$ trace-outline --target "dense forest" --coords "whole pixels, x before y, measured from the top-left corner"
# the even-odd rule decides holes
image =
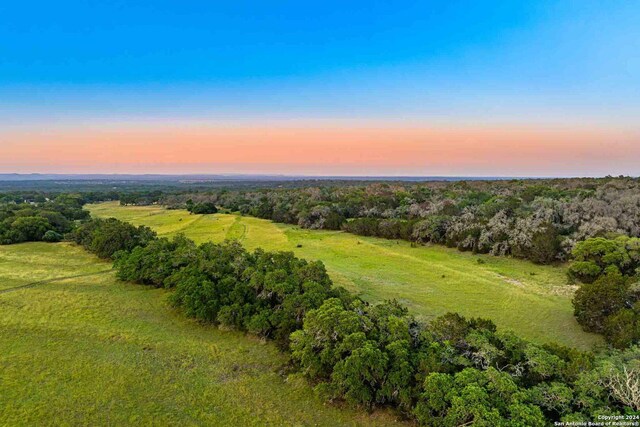
[[[619,178],[530,180],[473,181],[410,183],[402,182],[358,184],[347,182],[332,185],[248,190],[212,190],[169,192],[163,194],[129,193],[120,198],[123,204],[144,204],[157,203],[176,208],[185,208],[188,200],[194,203],[211,202],[227,210],[311,229],[342,229],[360,235],[405,239],[417,242],[442,244],[462,250],[526,258],[538,263],[550,263],[567,260],[576,243],[592,237],[640,236],[640,180],[620,177]]]

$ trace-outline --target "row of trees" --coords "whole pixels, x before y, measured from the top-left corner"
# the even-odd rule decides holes
[[[569,269],[570,278],[581,283],[573,299],[575,317],[585,330],[603,334],[609,343],[618,348],[623,348],[640,342],[640,239],[622,236],[615,239],[593,238],[578,243],[573,251],[574,260]]]
[[[67,235],[68,239],[79,245],[83,246],[86,250],[95,254],[99,257],[105,259],[112,259],[119,253],[126,253],[140,247],[144,247],[156,240],[157,234],[147,226],[137,226],[112,218],[106,219],[92,219],[83,223],[77,227],[72,232]]]
[[[539,345],[523,340],[508,332],[497,331],[492,322],[480,319],[467,319],[455,314],[448,314],[425,325],[413,318],[405,307],[394,301],[370,305],[340,288],[334,288],[321,262],[308,262],[297,258],[291,253],[257,251],[249,252],[236,243],[196,245],[183,236],[172,240],[152,238],[130,251],[115,252],[115,264],[119,278],[151,286],[172,288],[171,301],[188,315],[207,322],[248,332],[275,341],[291,355],[291,362],[301,376],[308,378],[321,395],[365,407],[392,406],[424,425],[451,426],[470,424],[498,426],[542,426],[557,421],[588,421],[601,414],[621,414],[640,410],[640,399],[635,391],[640,385],[640,350],[636,347],[598,355],[554,345]]]
[[[331,282],[322,263],[305,261],[294,257],[292,253],[271,253],[260,250],[250,253],[236,242],[221,245],[209,243],[196,247],[193,242],[183,237],[179,237],[174,240],[160,239],[154,241],[145,247],[139,247],[128,253],[123,253],[117,257],[115,264],[120,279],[160,287],[176,288],[171,300],[178,306],[183,307],[187,314],[201,320],[252,333],[261,337],[275,340],[285,349],[288,345],[290,333],[302,327],[302,321],[309,310],[317,308],[329,297],[340,297],[341,291],[332,289]]]
[[[542,223],[531,229],[526,229],[526,237],[522,234],[519,238],[516,234],[524,231],[524,228],[508,229],[496,231],[495,227],[496,223],[507,219],[505,214],[500,213],[483,228],[476,226],[468,227],[460,222],[456,222],[450,217],[442,215],[435,215],[423,220],[416,220],[361,218],[352,219],[341,226],[343,230],[359,235],[380,237],[390,239],[401,239],[423,244],[430,243],[441,244],[451,247],[456,247],[461,250],[468,250],[478,253],[490,253],[494,255],[510,255],[531,260],[536,263],[547,264],[557,261],[562,250],[561,245],[561,239],[556,228],[550,223]],[[467,221],[463,215],[459,221]]]

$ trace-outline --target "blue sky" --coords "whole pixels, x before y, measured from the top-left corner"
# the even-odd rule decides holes
[[[4,2],[0,8],[0,124],[35,121],[194,119],[198,120],[287,119],[405,120],[429,123],[580,123],[585,121],[633,127],[640,110],[640,2],[634,1],[520,1],[398,1],[302,2],[298,1],[170,2],[81,1],[33,2]]]

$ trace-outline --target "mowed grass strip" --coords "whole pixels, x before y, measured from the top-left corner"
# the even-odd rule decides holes
[[[372,302],[394,298],[408,305],[413,313],[427,319],[451,311],[472,317],[483,317],[491,319],[501,328],[511,329],[523,337],[542,343],[555,342],[585,349],[601,342],[601,337],[583,331],[574,319],[571,303],[573,289],[567,283],[565,266],[540,266],[523,260],[485,255],[475,255],[440,246],[411,247],[409,242],[362,237],[335,231],[304,230],[294,226],[274,223],[260,219],[227,214],[205,215],[189,215],[185,210],[166,210],[159,206],[143,207],[122,207],[116,201],[88,206],[93,215],[100,217],[114,217],[140,225],[148,225],[162,236],[171,236],[180,232],[200,243],[208,240],[218,242],[228,238],[237,238],[249,249],[260,247],[269,250],[288,250],[303,258],[322,260],[336,284],[344,286]]]
[[[279,374],[286,357],[273,346],[236,332],[224,331],[191,321],[167,304],[167,291],[117,281],[112,272],[89,277],[54,281],[41,286],[0,294],[0,425],[327,425],[399,425],[393,415],[383,412],[371,413],[324,404],[305,381],[295,377],[287,379]],[[8,273],[26,282],[41,279],[44,275],[62,277],[72,272],[79,274],[108,269],[110,264],[99,260],[76,247],[65,244],[30,243],[0,247],[3,263],[0,282],[5,282]]]

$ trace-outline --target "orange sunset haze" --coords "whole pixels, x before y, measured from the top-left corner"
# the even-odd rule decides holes
[[[587,129],[515,127],[511,126],[498,128],[480,127],[449,128],[390,125],[386,126],[295,124],[278,123],[229,126],[190,125],[118,126],[89,126],[76,129],[56,128],[49,130],[15,130],[0,134],[0,171],[163,173],[274,173],[291,174],[346,175],[379,173],[393,175],[422,175],[461,174],[490,175],[497,169],[505,175],[564,175],[597,173],[599,165],[616,164],[630,174],[635,166],[632,159],[640,157],[640,138],[638,132],[599,128]]]

